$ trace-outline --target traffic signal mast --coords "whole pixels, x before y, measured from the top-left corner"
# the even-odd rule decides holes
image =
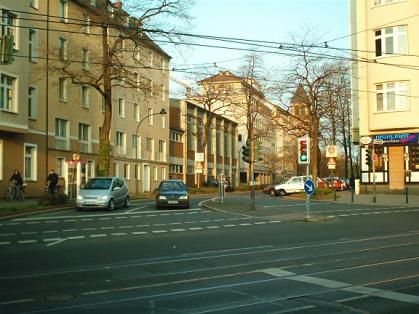
[[[310,164],[310,141],[309,137],[302,137],[298,139],[298,164],[303,164],[307,165]]]
[[[251,148],[249,140],[247,140],[245,145],[242,146],[242,160],[245,162],[249,163],[251,162],[251,158],[250,154]],[[257,140],[255,140],[254,143],[254,148],[253,161],[261,161],[264,159],[260,156],[261,146],[261,142]]]

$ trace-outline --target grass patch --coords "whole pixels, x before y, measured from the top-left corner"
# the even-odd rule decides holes
[[[334,199],[334,192],[336,191],[329,189],[316,189],[312,196],[311,195],[311,199],[318,200],[329,200]],[[306,197],[306,193],[300,192],[302,193],[295,193],[291,195],[292,197],[301,199],[305,199]],[[337,195],[337,198],[339,198],[339,195]]]

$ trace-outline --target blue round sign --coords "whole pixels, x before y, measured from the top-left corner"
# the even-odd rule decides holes
[[[305,181],[304,186],[304,190],[306,194],[311,195],[313,194],[315,190],[315,186],[313,181],[310,179],[309,179]]]

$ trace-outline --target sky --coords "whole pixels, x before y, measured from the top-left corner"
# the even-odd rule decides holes
[[[326,40],[330,46],[344,48],[349,47],[349,38],[333,41],[332,40],[343,36],[347,36],[349,32],[348,15],[348,0],[195,0],[195,4],[190,13],[194,19],[188,33],[257,40],[262,40],[278,42],[291,42],[291,35],[302,34],[308,30],[312,31],[315,41],[323,44]],[[194,69],[203,63],[216,63],[220,70],[237,70],[247,52],[222,49],[184,46],[179,50],[164,48],[172,57],[170,67]],[[265,64],[267,68],[282,66],[288,62],[281,56],[265,55]],[[210,41],[206,44],[231,46],[231,43]],[[174,72],[172,74],[179,78],[186,78],[185,74]],[[202,40],[195,40],[195,43],[202,43]]]

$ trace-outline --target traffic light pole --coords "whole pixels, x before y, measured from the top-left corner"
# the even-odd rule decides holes
[[[249,165],[250,169],[250,174],[251,194],[251,210],[256,210],[255,197],[255,191],[254,172],[254,155],[255,157],[254,150],[254,145],[253,132],[253,128],[251,128],[251,132],[250,149],[250,161]]]
[[[373,141],[372,146],[372,157],[371,155],[372,161],[371,159],[372,164],[373,174],[373,203],[376,203],[376,191],[375,168],[375,161],[373,159],[375,155],[375,146]]]
[[[307,193],[306,194],[306,219],[309,219],[310,217],[310,199],[311,195]],[[310,164],[307,164],[306,167],[306,180],[308,180],[309,176],[309,172]]]

